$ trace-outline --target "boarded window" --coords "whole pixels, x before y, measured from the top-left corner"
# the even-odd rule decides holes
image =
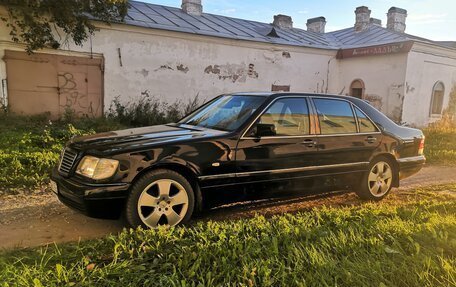
[[[354,80],[356,81],[353,81],[350,87],[350,96],[355,97],[361,99],[364,97],[364,93],[365,87],[363,81],[359,80]]]
[[[444,86],[442,82],[437,82],[433,87],[431,103],[431,112],[430,110],[431,115],[440,115],[442,112],[443,107],[444,91],[445,91]]]
[[[272,85],[272,92],[290,92],[290,85]]]

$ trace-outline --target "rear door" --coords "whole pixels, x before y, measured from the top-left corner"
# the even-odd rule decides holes
[[[377,128],[360,109],[352,105],[352,103],[343,99],[320,97],[313,97],[312,100],[317,116],[318,150],[319,154],[317,164],[320,168],[325,170],[329,173],[347,173],[366,170],[370,160],[375,150],[380,144],[382,135]]]
[[[238,183],[257,182],[280,180],[306,176],[316,163],[317,152],[316,143],[316,138],[313,120],[309,116],[309,103],[306,97],[284,97],[274,100],[239,141],[236,153],[237,174],[236,175]],[[250,134],[255,127],[255,123],[274,124],[276,131],[276,135],[258,138]]]

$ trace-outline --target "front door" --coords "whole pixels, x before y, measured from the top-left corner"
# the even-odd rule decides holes
[[[316,138],[314,133],[313,122],[310,120],[308,100],[306,97],[283,97],[275,100],[258,119],[239,141],[236,152],[236,158],[237,170],[236,179],[238,183],[257,182],[263,182],[288,179],[306,176],[315,164],[317,150],[316,145]],[[274,125],[275,129],[275,134],[263,137],[258,137],[254,135],[255,125],[259,123]]]

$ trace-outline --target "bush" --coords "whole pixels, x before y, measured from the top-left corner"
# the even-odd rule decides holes
[[[443,114],[442,119],[436,122],[430,124],[427,128],[423,129],[426,139],[425,153],[428,163],[434,163],[450,165],[456,164],[456,92],[456,88],[453,89],[450,95],[450,102],[448,107]]]
[[[116,97],[111,104],[106,116],[106,118],[132,127],[147,126],[176,122],[195,109],[199,106],[200,102],[198,95],[186,103],[179,100],[171,104],[157,99],[157,97],[150,95],[148,91],[144,91],[138,101],[122,104],[119,97]]]
[[[423,131],[426,137],[425,146],[425,153],[428,163],[435,164],[452,165],[456,164],[456,128],[451,126],[447,126],[431,125],[430,127],[423,129]]]

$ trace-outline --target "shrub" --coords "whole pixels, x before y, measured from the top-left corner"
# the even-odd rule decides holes
[[[113,120],[128,126],[138,127],[139,126],[148,126],[166,123],[175,122],[182,118],[187,114],[194,110],[199,106],[200,102],[198,95],[184,104],[180,99],[171,104],[158,99],[156,96],[150,95],[149,91],[144,91],[138,101],[132,102],[122,103],[119,97],[116,97],[111,104],[106,116],[107,119]]]

